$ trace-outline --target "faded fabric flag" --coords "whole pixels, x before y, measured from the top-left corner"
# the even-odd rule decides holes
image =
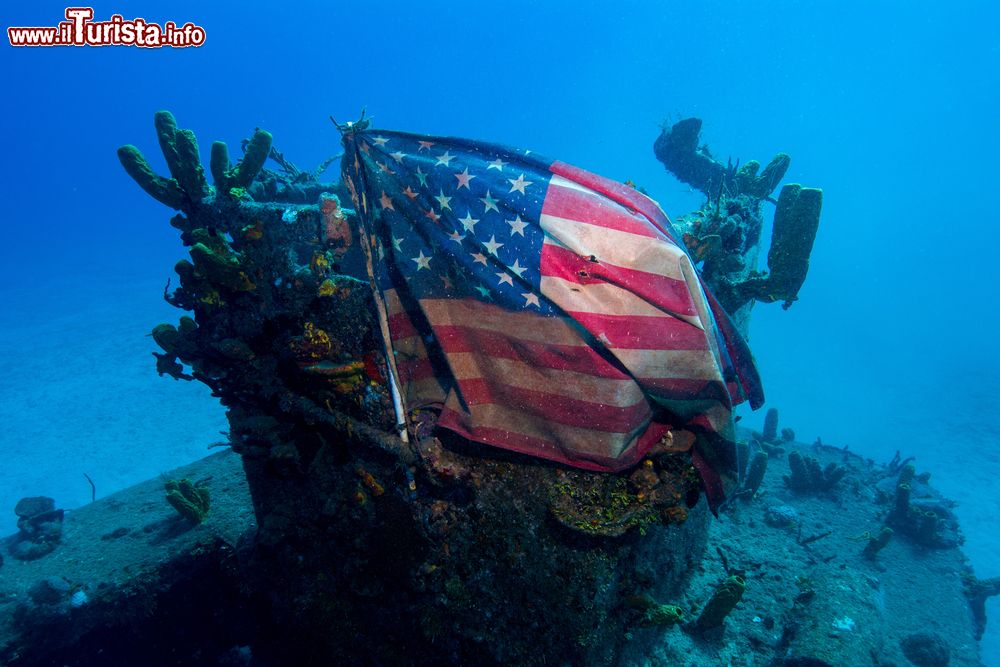
[[[632,188],[528,151],[473,141],[378,130],[346,131],[342,174],[373,247],[377,287],[383,292],[403,397],[409,409],[432,405],[442,409],[437,424],[479,442],[595,471],[618,471],[637,464],[671,429],[684,428],[700,434],[694,457],[710,494],[723,492],[711,462],[724,460],[733,440],[732,405],[748,398],[756,408],[764,399],[748,348],[703,285],[688,255],[672,236],[669,221],[654,202]]]

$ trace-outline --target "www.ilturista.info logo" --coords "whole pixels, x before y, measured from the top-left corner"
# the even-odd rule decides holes
[[[15,47],[94,46],[133,46],[147,48],[170,47],[180,48],[203,45],[206,38],[205,29],[190,22],[178,27],[174,21],[168,21],[161,26],[141,18],[126,20],[119,14],[113,14],[108,21],[93,21],[94,11],[92,7],[70,7],[65,10],[65,20],[53,27],[8,27],[7,31],[10,44]]]

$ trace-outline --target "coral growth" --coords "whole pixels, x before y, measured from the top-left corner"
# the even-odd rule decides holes
[[[740,330],[747,333],[749,313],[755,300],[766,302],[783,301],[786,309],[795,301],[805,278],[821,212],[822,190],[785,185],[777,202],[768,261],[769,274],[758,270],[757,265],[763,222],[762,208],[786,173],[790,163],[789,155],[779,152],[762,171],[757,161],[723,164],[715,159],[706,145],[700,144],[701,119],[689,118],[663,128],[654,145],[654,153],[670,173],[705,194],[706,201],[700,210],[676,220],[675,225],[694,260],[703,263],[702,275],[727,312],[731,314]]]
[[[962,544],[964,539],[960,532],[957,518],[953,510],[953,504],[931,490],[927,482],[929,475],[916,475],[916,467],[912,464],[906,464],[900,467],[891,498],[891,506],[886,519],[887,524],[922,546],[934,548],[950,548]],[[883,490],[883,497],[889,497],[888,493]]]
[[[963,573],[964,592],[969,601],[976,627],[976,638],[981,639],[986,627],[987,618],[986,613],[986,601],[991,597],[1000,595],[1000,576],[988,579],[978,579],[970,569]]]
[[[643,530],[651,524],[660,522],[668,524],[683,522],[687,517],[684,500],[688,492],[696,482],[695,473],[676,459],[666,456],[660,464],[648,459],[633,472],[627,480],[618,476],[598,476],[580,475],[568,470],[550,490],[550,511],[559,522],[570,529],[589,535],[618,537],[635,527]]]
[[[746,493],[746,497],[751,498],[755,497],[764,479],[766,473],[769,457],[764,451],[758,451],[752,456],[748,465],[744,483],[744,489]]]
[[[657,603],[652,597],[647,595],[631,596],[624,601],[627,607],[641,613],[639,624],[646,626],[672,626],[683,622],[685,612],[678,606],[674,605]]]
[[[822,468],[816,458],[801,455],[798,451],[794,451],[789,454],[788,460],[790,468],[790,475],[782,476],[786,486],[798,493],[819,493],[831,491],[844,477],[848,472],[847,468],[831,462]]]
[[[126,171],[148,194],[162,203],[177,210],[186,209],[190,210],[199,205],[201,200],[207,193],[208,188],[200,162],[198,144],[193,131],[177,129],[173,115],[167,111],[158,111],[154,116],[154,125],[161,150],[167,163],[170,179],[156,175],[139,149],[130,144],[118,149],[118,157]]]
[[[169,503],[180,515],[193,524],[198,524],[204,521],[208,514],[210,505],[210,497],[207,488],[197,485],[186,479],[169,480],[165,483],[166,499]]]
[[[245,155],[235,167],[230,162],[227,144],[218,140],[212,144],[210,160],[210,167],[217,190],[221,193],[239,197],[237,190],[247,191],[263,167],[271,151],[272,137],[268,132],[257,129],[245,147]]]
[[[765,441],[774,442],[776,441],[778,436],[779,414],[777,408],[769,408],[765,415],[763,430],[761,436]]]
[[[888,545],[892,538],[893,534],[893,530],[886,526],[881,529],[876,535],[869,535],[864,549],[862,555],[869,560],[874,560],[877,554]]]
[[[22,498],[15,507],[15,512],[18,517],[17,526],[19,531],[13,538],[8,548],[12,557],[25,561],[40,558],[52,552],[58,545],[61,539],[64,510],[55,508],[55,501],[50,497],[39,496]]]
[[[757,299],[764,302],[785,301],[785,308],[798,299],[798,294],[807,276],[810,256],[818,229],[822,202],[822,190],[802,187],[796,184],[790,184],[783,187],[779,196],[774,218],[771,244],[767,260],[769,274],[766,278],[748,281],[744,288]]]
[[[339,198],[334,194],[325,192],[320,194],[319,205],[321,214],[323,218],[323,238],[326,243],[336,247],[335,251],[338,256],[342,256],[352,244],[352,232],[340,204]]]
[[[701,632],[719,627],[722,625],[727,615],[732,611],[742,598],[746,587],[745,581],[740,576],[730,576],[718,585],[716,589],[696,620],[693,624],[693,628]]]
[[[757,494],[764,480],[768,464],[769,456],[763,449],[763,443],[755,438],[751,438],[749,442],[738,442],[736,446],[736,457],[739,470],[739,487],[729,495],[731,499],[747,501],[752,500]]]
[[[283,415],[270,433],[255,432],[245,443],[253,447],[280,433],[282,421],[313,420],[322,413],[338,424],[349,414],[380,426],[392,423],[380,365],[380,347],[375,329],[369,289],[352,277],[333,273],[335,261],[351,250],[350,210],[340,206],[340,185],[318,183],[317,172],[302,172],[273,149],[271,135],[259,129],[244,144],[244,157],[233,166],[226,145],[216,141],[212,149],[210,168],[216,187],[207,187],[193,132],[178,129],[170,112],[158,112],[153,121],[172,177],[156,177],[137,148],[127,145],[118,151],[123,164],[143,189],[165,204],[183,211],[172,220],[191,256],[175,265],[181,286],[164,296],[171,304],[193,312],[177,325],[161,324],[152,333],[163,353],[155,353],[158,372],[183,380],[198,379],[211,387],[237,419],[244,411],[238,405],[254,395],[271,397],[264,409]],[[317,204],[290,207],[273,200],[284,198],[300,201],[308,197]],[[269,172],[264,166],[270,155],[285,173]],[[241,449],[244,444],[238,437],[233,446]],[[291,459],[281,455],[282,466]]]

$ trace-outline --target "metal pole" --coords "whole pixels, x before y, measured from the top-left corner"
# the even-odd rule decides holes
[[[365,223],[365,217],[360,215],[362,246],[366,259],[366,266],[378,315],[380,329],[383,340],[389,378],[388,377],[396,418],[396,429],[401,440],[405,443],[409,443],[406,412],[398,382],[399,377],[389,331],[385,301],[381,291],[378,287],[374,274],[374,265],[373,236]],[[363,211],[367,212],[366,194],[363,189],[359,194]]]

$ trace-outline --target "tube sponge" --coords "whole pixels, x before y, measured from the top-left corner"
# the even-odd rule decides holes
[[[818,228],[822,203],[822,189],[804,188],[796,184],[789,184],[782,187],[775,212],[772,239],[767,261],[770,274],[767,283],[768,296],[773,300],[783,300],[789,303],[797,300],[799,291],[805,280],[808,270],[810,256]]]
[[[203,522],[208,513],[210,501],[208,489],[196,485],[186,478],[180,480],[170,480],[165,483],[166,495],[167,500],[179,514],[192,523],[197,524]]]
[[[247,144],[245,155],[235,167],[230,167],[230,161],[228,148],[224,142],[213,142],[210,157],[210,168],[218,193],[229,193],[235,188],[248,189],[262,168],[270,153],[272,144],[272,135],[264,130],[257,129]]]
[[[183,194],[176,180],[163,178],[155,173],[138,148],[132,145],[123,145],[117,151],[121,164],[132,179],[148,194],[158,201],[176,210],[180,210],[183,199]]]
[[[695,628],[700,631],[708,630],[721,626],[726,617],[741,599],[745,589],[745,581],[739,576],[730,576],[719,585],[695,622]]]

